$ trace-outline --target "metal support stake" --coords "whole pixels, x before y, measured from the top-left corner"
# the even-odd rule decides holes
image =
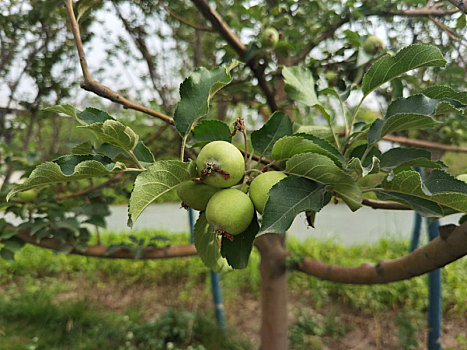
[[[441,285],[441,270],[437,268],[437,270],[430,272],[428,277],[429,291],[428,321],[428,350],[442,350],[441,341],[441,308],[442,304]],[[428,226],[428,231],[429,239],[432,240],[438,236],[439,236],[439,222],[437,220]]]
[[[217,324],[220,328],[226,328],[226,322],[224,308],[222,293],[220,282],[220,274],[210,271],[211,284],[211,288],[214,306],[214,310]],[[189,213],[190,231],[191,232],[190,237],[190,241],[193,245],[194,241],[194,226],[195,222],[193,209],[189,208],[188,213]]]
[[[414,218],[414,226],[412,234],[412,237],[410,245],[410,252],[412,252],[417,248],[419,244],[421,227],[422,220],[421,216],[417,213],[415,213]]]

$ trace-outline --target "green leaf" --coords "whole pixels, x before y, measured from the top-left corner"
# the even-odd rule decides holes
[[[3,248],[1,248],[0,251],[0,257],[4,259],[5,260],[10,261],[14,261],[14,253],[7,249]]]
[[[439,67],[444,67],[446,63],[440,50],[435,46],[424,44],[415,44],[404,48],[394,56],[386,55],[377,60],[371,67],[368,72],[364,75],[362,85],[362,90],[365,96],[367,95],[383,84],[411,70],[422,67],[434,66]]]
[[[464,114],[464,116],[467,116],[467,109],[457,108],[453,106],[452,101],[449,101],[443,100],[436,106],[435,115],[454,113],[452,114]]]
[[[432,201],[414,196],[401,193],[393,193],[381,192],[377,191],[376,195],[378,199],[388,201],[388,200],[400,202],[409,206],[413,208],[416,212],[422,216],[427,217],[440,217],[444,215],[443,210],[440,205]]]
[[[93,148],[92,144],[88,141],[87,141],[74,146],[71,151],[72,153],[73,154],[78,155],[82,155],[89,154],[93,153]]]
[[[443,85],[437,86],[432,86],[422,91],[422,94],[432,99],[447,99],[456,101],[464,105],[467,105],[467,91],[458,91],[449,86]]]
[[[128,245],[124,244],[110,244],[104,254],[105,256],[109,256],[118,251],[119,251],[124,248],[127,249],[129,249],[133,247],[128,247]]]
[[[288,96],[293,100],[304,104],[307,106],[313,106],[319,103],[315,92],[314,81],[311,71],[303,67],[294,66],[296,67],[282,67],[282,76],[284,77],[285,89]]]
[[[346,173],[341,169],[329,158],[320,154],[312,153],[305,153],[296,155],[289,159],[286,166],[286,172],[290,174],[304,177],[318,182],[327,185],[327,189],[334,191],[339,194],[353,212],[361,207],[362,197],[361,190],[351,175]]]
[[[96,151],[96,152],[104,155],[110,158],[115,161],[118,161],[126,163],[133,163],[133,160],[128,153],[128,152],[119,147],[112,145],[108,143],[102,143]],[[148,166],[155,161],[154,156],[150,150],[144,144],[141,140],[139,140],[133,152],[135,156],[143,165]]]
[[[182,183],[198,176],[194,162],[186,163],[175,160],[165,160],[156,162],[145,171],[139,174],[136,179],[129,203],[129,216],[128,225],[132,226],[144,209],[152,202],[165,193],[177,187]]]
[[[321,154],[325,156],[330,158],[338,166],[342,166],[342,161],[341,157],[337,157],[334,153],[322,147],[310,139],[299,136],[285,136],[276,142],[273,148],[272,153],[272,157],[277,161],[281,161],[286,160],[294,156],[294,155],[311,152]]]
[[[288,176],[273,186],[269,192],[270,196],[265,206],[262,218],[261,228],[258,234],[273,233],[284,233],[291,225],[295,217],[301,212],[309,210],[318,211],[327,204],[330,196],[326,196],[326,191],[323,185],[318,184],[318,183],[302,177]]]
[[[363,161],[362,164],[363,167],[369,167],[372,165],[374,157],[379,158],[381,157],[381,153],[378,148],[374,147],[370,149],[370,150]],[[351,159],[355,157],[361,160],[368,146],[367,144],[363,144],[358,146],[351,150],[349,157]]]
[[[439,123],[431,117],[426,115],[411,113],[398,113],[390,116],[384,119],[376,119],[372,124],[368,132],[368,144],[371,146],[377,142],[386,135],[394,132],[413,129],[420,129],[433,128]]]
[[[121,148],[127,151],[132,151],[136,146],[138,142],[139,137],[131,128],[126,126],[118,121],[114,120],[107,120],[102,123],[100,122],[82,126],[80,128],[91,130],[101,141],[106,142]]]
[[[326,140],[322,138],[312,134],[301,133],[297,133],[292,136],[299,136],[312,141],[333,156],[328,155],[329,157],[333,159],[337,159],[341,165],[345,165],[345,159],[343,155],[338,151],[336,147]]]
[[[16,231],[14,230],[8,229],[3,225],[0,224],[0,241],[8,239],[16,235]],[[0,219],[1,222],[4,219]]]
[[[400,113],[412,113],[430,115],[448,113],[462,113],[461,109],[455,108],[461,106],[459,102],[454,99],[450,99],[445,96],[440,94],[441,99],[433,99],[421,94],[415,95],[406,98],[400,98],[394,101],[389,106],[385,118],[388,118],[393,115]],[[453,89],[453,95],[455,92]]]
[[[104,228],[104,230],[107,226],[106,221],[104,217],[95,215],[83,222],[85,223],[93,225]]]
[[[112,117],[106,112],[96,108],[89,107],[84,110],[84,111],[77,113],[76,118],[79,123],[83,125],[89,125],[97,123],[103,123],[108,120],[116,120]]]
[[[140,140],[137,144],[133,151],[133,152],[135,156],[140,162],[147,163],[153,163],[155,160],[154,156],[150,149]]]
[[[366,167],[365,168],[362,164],[361,159],[355,157],[350,160],[347,166],[347,169],[352,170],[355,174],[354,180],[358,180],[363,177],[368,175],[378,173],[380,170],[380,159],[374,156],[371,159],[370,164]],[[366,161],[370,157],[366,156],[368,157],[364,160]]]
[[[53,112],[67,115],[74,118],[77,118],[77,114],[81,112],[74,107],[74,106],[67,104],[60,104],[62,105],[58,105],[49,107],[42,109],[45,111]]]
[[[392,102],[388,107],[385,118],[388,118],[393,115],[403,113],[413,113],[427,115],[431,115],[435,113],[436,107],[441,100],[432,99],[420,94],[418,95],[414,95],[407,98],[400,98]]]
[[[197,124],[193,130],[193,137],[189,144],[192,147],[201,147],[210,142],[219,140],[222,141],[231,142],[231,138],[229,137],[231,133],[229,126],[225,123],[219,120],[208,119],[210,120],[203,120],[198,124]]]
[[[416,166],[428,168],[434,168],[439,169],[443,168],[443,164],[441,162],[437,162],[431,161],[431,152],[421,149],[409,148],[394,148],[382,154],[380,158],[381,162],[380,165],[381,169],[388,172],[400,167],[409,167]]]
[[[7,200],[19,192],[47,185],[63,182],[101,176],[109,175],[116,172],[120,172],[125,169],[125,165],[119,162],[115,163],[107,157],[99,155],[69,155],[58,158],[53,162],[46,162],[36,167],[25,182],[14,187],[7,196]]]
[[[292,135],[292,130],[293,124],[290,119],[288,115],[282,112],[274,112],[270,118],[259,130],[253,131],[251,135],[251,139],[252,145],[256,153],[263,155],[268,155],[272,152],[274,144],[280,139],[285,136]]]
[[[191,130],[193,123],[198,119],[206,115],[209,110],[209,103],[214,94],[233,80],[229,72],[238,65],[239,61],[233,61],[231,65],[223,67],[218,67],[212,70],[208,70],[203,67],[199,68],[192,72],[190,76],[184,80],[180,87],[180,93],[181,99],[176,108],[174,115],[174,122],[177,130],[183,138],[188,135]]]
[[[204,212],[202,212],[199,217],[194,227],[194,243],[199,256],[205,265],[214,272],[221,273],[226,272],[230,270],[227,260],[221,254],[218,240],[213,228],[208,223]]]
[[[76,19],[76,20],[79,24],[81,18],[94,7],[96,7],[102,3],[102,0],[83,0],[85,1],[81,1],[78,6],[78,11]]]
[[[329,126],[319,125],[301,125],[297,130],[295,135],[303,136],[301,135],[303,134],[315,136],[328,141],[334,141],[333,136]]]
[[[392,194],[406,194],[429,200],[448,207],[452,208],[461,212],[467,212],[467,183],[456,179],[442,170],[434,169],[422,184],[419,172],[411,170],[398,173],[393,176],[389,176],[383,181],[382,186],[385,192]]]
[[[247,267],[253,244],[255,237],[259,230],[256,214],[249,226],[245,231],[240,234],[234,236],[232,242],[224,236],[221,242],[221,255],[226,258],[228,263],[232,268],[237,269],[242,269]]]
[[[2,241],[1,243],[5,246],[4,247],[3,249],[6,249],[14,253],[15,253],[21,250],[25,243],[24,241],[20,239],[15,237],[11,237],[10,239]]]

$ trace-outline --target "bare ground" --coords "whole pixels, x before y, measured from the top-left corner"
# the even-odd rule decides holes
[[[211,313],[212,303],[210,291],[203,282],[188,287],[183,283],[176,283],[162,284],[153,286],[143,283],[124,284],[102,280],[96,283],[83,279],[63,281],[71,285],[66,291],[59,294],[56,300],[57,304],[64,300],[85,300],[105,310],[117,312],[124,312],[129,308],[140,308],[144,319],[149,320],[161,314],[170,308],[181,308],[193,311]],[[399,327],[396,321],[397,310],[392,310],[372,315],[336,302],[318,309],[314,308],[311,293],[304,295],[294,295],[289,292],[289,324],[294,324],[298,312],[308,311],[320,318],[328,316],[336,317],[337,327],[345,329],[345,333],[338,336],[322,335],[321,339],[324,345],[324,350],[403,350],[398,333]],[[259,346],[259,331],[261,314],[259,297],[251,293],[244,292],[235,296],[229,295],[225,301],[225,310],[228,327],[235,330],[238,334],[253,341]],[[467,350],[467,345],[460,343],[455,337],[467,337],[467,318],[447,313],[443,318],[442,339],[444,349]],[[415,321],[418,343],[417,349],[425,349],[426,335],[425,319]]]

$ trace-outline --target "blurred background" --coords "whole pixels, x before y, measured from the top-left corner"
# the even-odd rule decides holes
[[[30,246],[4,249],[0,263],[0,349],[254,349],[258,342],[259,258],[255,251],[247,269],[224,275],[222,281],[229,337],[220,336],[213,319],[208,273],[198,258],[157,261],[112,261],[57,254]],[[132,230],[126,227],[126,210],[133,179],[129,174],[94,192],[57,202],[54,195],[79,191],[109,179],[79,181],[42,190],[32,201],[5,202],[5,196],[14,184],[28,176],[36,165],[72,151],[84,141],[96,144],[89,134],[77,128],[76,121],[42,109],[65,102],[81,109],[91,106],[104,110],[136,131],[158,159],[177,159],[180,151],[180,138],[175,130],[155,118],[127,109],[82,89],[78,56],[64,5],[54,0],[2,0],[0,10],[0,220],[16,225],[28,222],[39,207],[42,214],[66,224],[72,234],[85,226],[91,243],[119,244],[159,237],[156,244],[189,243],[189,220],[175,193],[170,192],[147,209]],[[212,6],[248,49],[245,59],[254,57],[263,76],[276,92],[281,89],[280,65],[303,65],[312,71],[318,90],[331,85],[342,91],[359,80],[377,56],[366,54],[361,46],[371,34],[380,37],[384,44],[384,52],[394,53],[404,46],[420,42],[438,45],[448,63],[444,69],[419,69],[384,85],[367,100],[356,118],[367,123],[384,116],[389,101],[397,97],[408,96],[440,82],[464,91],[466,86],[466,16],[449,2],[421,1],[271,1],[211,1]],[[96,80],[140,104],[171,115],[179,99],[178,86],[195,67],[215,67],[240,57],[209,24],[190,1],[115,1],[82,0],[73,2],[90,71]],[[428,294],[425,276],[385,286],[367,287],[343,286],[292,273],[290,277],[290,345],[295,349],[424,349],[425,340],[425,314]],[[308,228],[303,215],[296,218],[288,238],[289,249],[330,263],[352,265],[405,255],[408,251],[414,218],[411,212],[379,211],[364,207],[355,214],[340,204],[327,206],[316,218],[316,229]],[[245,119],[248,132],[260,127],[270,115],[270,106],[253,71],[245,67],[234,71],[234,81],[215,96],[208,116],[232,124],[239,116]],[[447,349],[467,349],[465,258],[443,269],[443,343]],[[467,123],[465,115],[441,114],[442,125],[427,131],[417,130],[397,135],[450,145],[467,146]],[[309,108],[293,105],[283,95],[278,105],[290,115],[297,129],[303,125],[326,125],[325,120]],[[467,172],[467,152],[436,152],[454,176]],[[280,39],[274,48],[262,48],[261,33],[271,27],[279,31]],[[351,91],[350,104],[358,103],[360,91]],[[448,216],[441,223],[456,223],[460,216]],[[395,143],[383,142],[381,148],[394,147]],[[333,116],[339,126],[343,121]]]

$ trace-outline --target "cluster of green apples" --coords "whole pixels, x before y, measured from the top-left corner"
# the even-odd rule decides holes
[[[243,154],[231,143],[223,141],[213,141],[204,146],[201,150],[196,160],[197,169],[200,176],[199,180],[185,182],[177,188],[177,194],[185,205],[199,211],[205,211],[207,220],[216,230],[232,235],[236,235],[245,231],[253,220],[255,208],[261,214],[269,197],[269,191],[273,185],[286,177],[285,173],[273,171],[262,173],[253,180],[249,188],[249,195],[242,191],[240,182],[245,174],[245,166]]]

